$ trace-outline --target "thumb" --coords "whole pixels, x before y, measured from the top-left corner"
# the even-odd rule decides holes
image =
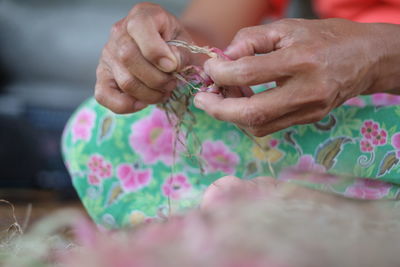
[[[241,122],[243,115],[243,110],[245,110],[249,98],[245,97],[235,98],[224,98],[221,94],[217,94],[204,92],[199,92],[201,93],[197,93],[194,99],[194,105],[198,108],[203,110],[211,116],[216,119],[230,122],[237,123]]]
[[[190,64],[191,55],[192,56],[189,50],[185,48],[177,46],[173,42],[169,42],[172,40],[168,40],[167,43],[170,49],[175,57],[177,64],[177,66],[176,71],[180,71]],[[191,37],[185,36],[187,35],[182,35],[177,38],[178,40],[183,41],[190,44],[192,42],[190,38]]]

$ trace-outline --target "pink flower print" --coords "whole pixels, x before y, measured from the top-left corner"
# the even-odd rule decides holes
[[[392,187],[392,185],[388,183],[377,180],[369,179],[364,179],[358,178],[355,183],[347,188],[344,194],[345,196],[359,199],[370,200],[374,200],[381,199],[387,195]]]
[[[381,146],[386,144],[387,142],[387,132],[384,130],[383,129],[376,131],[372,132],[372,137],[373,137],[372,141],[373,145],[377,146]]]
[[[97,175],[93,173],[89,173],[88,176],[88,183],[92,185],[98,185],[100,184],[100,180],[98,176]]]
[[[183,197],[185,193],[189,192],[192,186],[191,185],[188,180],[188,179],[185,175],[181,174],[176,174],[178,175],[173,175],[166,180],[162,187],[163,194],[167,197],[171,197],[170,198],[175,200],[179,199]]]
[[[372,102],[374,106],[385,106],[400,105],[400,96],[391,94],[380,93],[372,95]]]
[[[362,135],[367,139],[372,139],[372,133],[378,130],[379,128],[379,124],[371,120],[368,120],[364,122],[363,125],[360,130]]]
[[[271,148],[276,148],[279,144],[279,140],[277,139],[270,139],[268,143]]]
[[[92,155],[89,160],[88,165],[88,166],[91,171],[92,172],[96,173],[100,168],[100,167],[103,163],[103,157],[99,155]]]
[[[400,150],[400,133],[397,133],[393,135],[391,141],[392,146],[396,149],[399,150]]]
[[[201,157],[206,161],[205,168],[206,172],[210,173],[212,172],[221,171],[227,174],[233,174],[237,165],[239,162],[239,156],[235,153],[230,150],[228,146],[227,146],[221,141],[211,142],[213,141],[205,141],[202,146]]]
[[[95,122],[96,116],[95,112],[87,108],[83,108],[85,109],[80,110],[73,121],[72,124],[71,131],[72,129],[72,138],[74,143],[78,140],[82,140],[89,141],[91,138],[92,134],[92,130]]]
[[[374,150],[374,146],[373,145],[370,141],[371,140],[363,139],[360,142],[360,149],[362,152],[366,152],[368,153],[373,151]]]
[[[132,125],[132,133],[130,136],[130,145],[134,151],[141,155],[144,163],[148,164],[152,164],[158,161],[162,161],[165,165],[172,165],[174,153],[174,145],[175,141],[174,130],[172,126],[169,122],[165,112],[155,108],[151,115],[138,121]],[[178,152],[182,148],[177,141],[177,148]]]
[[[350,106],[363,107],[366,105],[365,101],[359,97],[354,97],[352,98],[351,98],[344,103],[344,105]]]
[[[101,178],[107,178],[111,177],[112,173],[112,167],[111,163],[106,162],[100,169],[98,173]]]
[[[87,164],[91,174],[94,174],[103,179],[112,177],[112,165],[111,163],[106,161],[101,155],[95,154],[89,158],[88,164]]]
[[[122,164],[117,167],[117,176],[121,183],[123,189],[127,192],[134,192],[139,190],[146,186],[150,183],[151,177],[151,171],[150,169],[144,170],[136,170],[129,164]]]
[[[111,163],[107,162],[101,155],[95,154],[91,156],[90,156],[89,160],[87,164],[87,165],[89,169],[88,179],[88,183],[92,185],[98,185],[101,183],[101,179],[111,178],[112,174],[112,167]]]

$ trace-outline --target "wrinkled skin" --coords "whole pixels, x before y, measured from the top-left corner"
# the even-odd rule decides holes
[[[256,136],[263,136],[294,125],[311,123],[321,119],[334,108],[353,96],[378,92],[398,93],[400,81],[400,26],[387,24],[362,24],[340,19],[316,20],[304,20],[286,19],[266,25],[244,28],[239,31],[225,53],[235,61],[229,62],[219,58],[206,61],[205,70],[217,84],[228,89],[225,98],[220,95],[200,93],[195,97],[195,104],[217,119],[232,122]],[[258,20],[244,14],[259,11],[261,16],[264,1],[244,2],[237,0],[237,5],[227,5],[226,1],[219,2],[214,7],[218,12],[209,12],[208,6],[210,1],[198,0],[185,18],[185,24],[156,4],[144,3],[134,6],[127,16],[113,26],[109,40],[104,48],[97,70],[97,81],[95,89],[95,96],[98,102],[116,113],[132,113],[140,110],[151,104],[161,103],[167,100],[178,84],[172,72],[178,71],[186,66],[201,63],[206,59],[191,55],[187,50],[167,45],[165,41],[177,39],[202,45],[216,45],[222,48],[229,38],[222,30],[230,32],[237,31],[239,26],[254,25]],[[225,24],[224,28],[214,27],[201,27],[206,23],[195,20],[199,13],[205,16],[210,15],[209,21],[213,21],[211,13],[218,13],[221,8],[227,8],[226,17],[239,23],[228,23],[218,20],[218,25]],[[248,86],[276,80],[278,87],[253,96],[238,90],[239,86]],[[242,17],[230,16],[239,10],[243,13]],[[255,6],[245,9],[251,2]],[[241,9],[230,13],[237,6]]]
[[[400,47],[400,26],[386,24],[363,24],[341,19],[311,20],[288,19],[265,25],[242,29],[238,33],[225,53],[235,60],[231,62],[213,58],[205,63],[205,71],[219,85],[236,86],[255,85],[275,81],[278,87],[250,97],[224,99],[220,96],[204,93],[196,94],[195,105],[217,119],[232,122],[256,136],[263,136],[297,124],[305,124],[319,121],[333,109],[352,97],[359,95],[385,91],[394,92],[400,86],[400,53],[396,47]]]
[[[192,43],[209,43],[203,36],[191,28],[190,35],[182,22],[158,5],[150,3],[141,3],[134,6],[127,16],[113,25],[109,39],[103,50],[97,70],[97,80],[95,88],[95,98],[102,105],[116,113],[121,114],[134,113],[146,107],[150,104],[157,104],[168,100],[173,90],[177,88],[177,81],[172,72],[178,72],[188,65],[194,65],[201,66],[208,57],[197,54],[192,54],[186,49],[169,45],[165,42],[175,39]],[[231,87],[224,96],[233,97],[240,97],[253,95],[247,87]]]
[[[185,65],[188,61],[188,53],[184,51],[178,51],[178,48],[168,46],[165,41],[176,39],[184,40],[190,42],[191,40],[188,34],[177,19],[159,6],[151,3],[143,3],[137,5],[129,12],[128,16],[113,25],[109,40],[103,50],[97,70],[97,80],[95,88],[95,97],[98,102],[116,113],[131,113],[141,110],[149,104],[159,103],[168,99],[172,90],[176,88],[177,82],[171,73]]]

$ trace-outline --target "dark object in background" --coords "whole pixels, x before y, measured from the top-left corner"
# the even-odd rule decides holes
[[[0,188],[26,188],[49,189],[57,192],[60,199],[76,199],[76,194],[71,185],[71,181],[63,162],[61,155],[60,141],[63,129],[66,122],[70,115],[71,111],[51,110],[40,107],[31,107],[27,106],[23,113],[18,116],[12,116],[0,115]]]
[[[71,114],[71,110],[56,109],[33,106],[27,106],[23,118],[36,128],[36,141],[40,148],[40,156],[43,160],[42,161],[41,167],[36,177],[36,185],[41,188],[59,191],[61,198],[69,198],[75,196],[75,192],[71,185],[71,179],[64,165],[61,153],[61,138],[64,127]]]
[[[36,177],[41,167],[41,157],[37,140],[33,127],[26,122],[16,118],[1,115],[0,118],[0,174],[0,187],[31,187],[36,185]]]
[[[70,1],[60,0],[0,0],[0,82],[0,115],[3,116],[0,126],[0,190],[6,191],[12,187],[48,189],[55,191],[57,196],[64,198],[76,197],[75,191],[71,185],[71,180],[62,161],[60,146],[61,133],[68,118],[80,103],[93,94],[95,79],[95,72],[101,50],[108,38],[111,25],[127,15],[128,10],[140,0],[74,0]],[[183,9],[186,0],[154,0],[176,13]]]
[[[292,0],[286,13],[286,16],[290,18],[299,18],[312,19],[316,19],[317,17],[313,9],[312,0]]]

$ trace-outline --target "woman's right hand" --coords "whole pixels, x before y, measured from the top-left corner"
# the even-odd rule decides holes
[[[147,3],[142,3],[133,7],[128,16],[113,25],[110,37],[102,52],[99,64],[96,71],[97,79],[95,90],[95,98],[102,105],[119,114],[131,113],[141,110],[149,104],[161,103],[167,99],[176,86],[176,80],[171,73],[186,65],[189,59],[189,55],[175,47],[169,46],[166,41],[178,39],[190,42],[190,37],[176,17],[164,10],[158,5]]]

